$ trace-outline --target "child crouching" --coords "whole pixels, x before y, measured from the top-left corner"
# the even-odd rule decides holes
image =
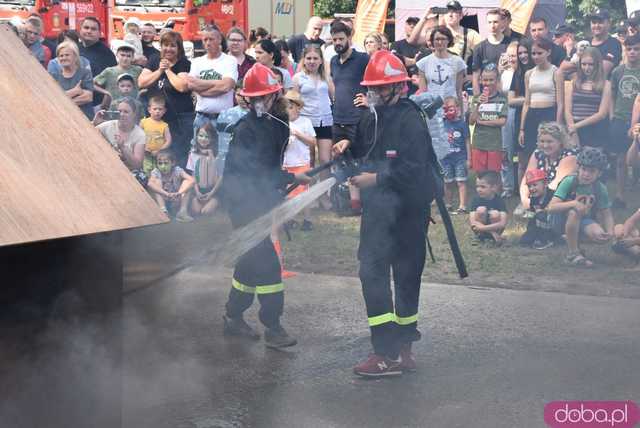
[[[547,210],[548,205],[553,196],[553,192],[547,187],[547,182],[545,170],[535,169],[526,171],[525,179],[529,192],[530,210],[533,214],[528,223],[526,233],[520,238],[520,245],[542,250],[553,246],[557,235],[553,232],[552,225]]]
[[[168,213],[169,209],[178,204],[178,210],[176,216],[177,222],[189,222],[194,220],[188,213],[189,196],[195,183],[194,179],[180,167],[176,165],[175,156],[170,150],[162,150],[156,155],[157,167],[152,170],[148,185],[149,189],[163,212]]]
[[[503,240],[502,234],[507,224],[507,212],[504,200],[500,197],[499,192],[501,180],[500,175],[494,171],[485,171],[478,174],[476,181],[476,186],[477,196],[472,200],[471,211],[469,218],[471,228],[480,241],[491,240],[495,241],[497,244],[501,244]]]
[[[613,246],[613,250],[617,253],[626,255],[631,257],[640,262],[640,208],[633,215],[626,220],[624,224],[619,224],[615,226],[614,231],[616,243]]]
[[[557,232],[565,234],[569,252],[565,260],[574,266],[589,267],[593,266],[593,262],[586,257],[579,247],[579,238],[597,243],[604,244],[610,241],[613,236],[614,222],[607,188],[599,179],[603,171],[608,165],[606,155],[598,149],[590,147],[584,147],[577,158],[578,168],[578,174],[565,177],[560,183],[547,209],[549,213],[553,213],[551,221]]]

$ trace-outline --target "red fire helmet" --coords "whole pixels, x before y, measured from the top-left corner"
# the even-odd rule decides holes
[[[373,53],[365,70],[363,80],[361,83],[362,86],[376,86],[402,82],[410,80],[403,62],[395,55],[391,52],[386,50],[381,50]]]
[[[256,97],[274,93],[282,89],[282,88],[275,75],[269,68],[259,63],[255,63],[246,74],[243,81],[243,87],[239,93],[241,96],[250,97]]]
[[[546,174],[544,170],[538,169],[531,169],[533,170],[528,170],[525,175],[526,184],[528,185],[538,181],[545,180],[546,182]]]

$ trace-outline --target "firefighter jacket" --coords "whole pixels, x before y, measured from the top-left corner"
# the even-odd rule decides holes
[[[287,126],[266,115],[259,118],[256,113],[252,110],[236,125],[226,158],[222,186],[222,199],[229,212],[233,228],[244,226],[272,209],[283,200],[283,191],[289,183],[294,182],[294,175],[282,170],[282,157],[288,141],[290,132]],[[286,116],[283,122],[288,122]]]
[[[351,148],[353,156],[361,161],[361,166],[364,171],[377,173],[377,182],[375,186],[362,190],[361,195],[363,211],[359,257],[382,255],[395,251],[401,240],[401,223],[405,220],[413,221],[417,218],[426,218],[428,208],[434,196],[432,163],[435,158],[427,126],[417,106],[409,99],[400,99],[395,105],[380,107],[376,107],[377,124],[373,112],[363,115],[357,127],[356,136]]]

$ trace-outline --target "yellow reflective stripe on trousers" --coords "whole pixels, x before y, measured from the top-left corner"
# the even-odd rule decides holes
[[[385,314],[376,316],[368,318],[369,326],[371,327],[380,325],[386,323],[391,322],[395,322],[396,318],[395,314],[391,313],[387,313]]]
[[[232,286],[238,291],[250,294],[270,294],[284,291],[284,284],[280,283],[272,285],[258,286],[254,287],[245,285],[234,279],[232,281]]]
[[[235,279],[233,279],[232,282],[232,286],[237,290],[244,293],[251,294],[255,294],[256,292],[256,288],[254,287],[248,286],[243,284],[239,282]]]
[[[417,322],[418,316],[416,313],[415,315],[407,317],[404,317],[396,316],[396,320],[397,324],[402,325],[407,325],[412,323]]]
[[[277,283],[279,284],[260,286],[256,286],[256,293],[259,294],[270,294],[274,293],[283,292],[284,290],[284,284],[282,283]]]

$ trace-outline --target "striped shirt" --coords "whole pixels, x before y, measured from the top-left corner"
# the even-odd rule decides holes
[[[599,109],[602,97],[602,92],[588,91],[574,88],[572,96],[572,114],[575,122],[583,120],[597,113]]]

